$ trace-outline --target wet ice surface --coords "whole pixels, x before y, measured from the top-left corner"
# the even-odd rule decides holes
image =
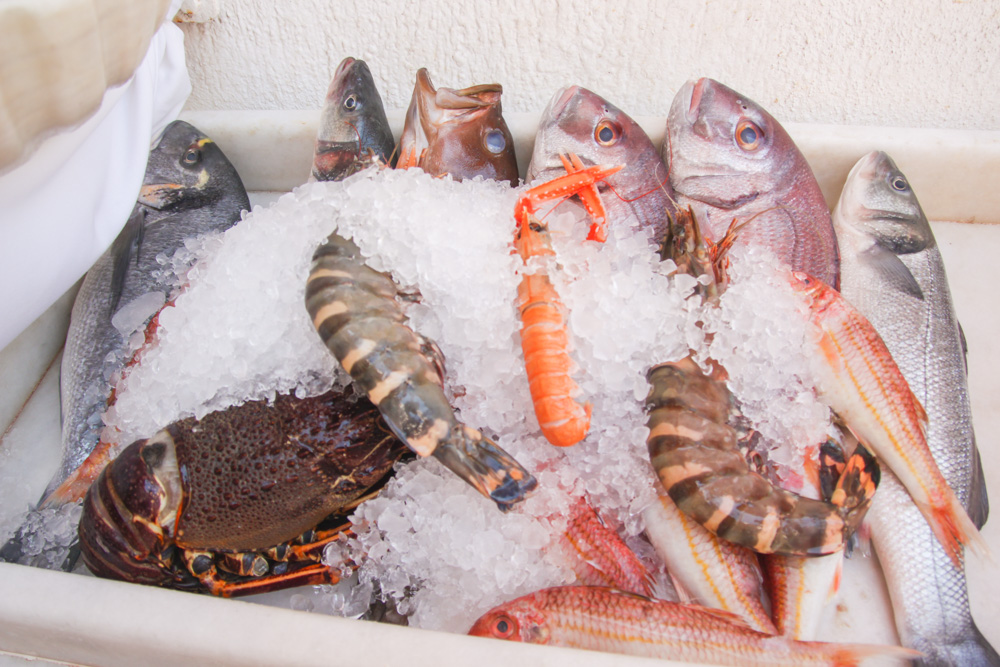
[[[402,466],[382,494],[356,511],[355,539],[335,545],[326,556],[334,564],[347,555],[362,563],[359,586],[292,594],[290,606],[354,616],[374,581],[415,626],[463,632],[490,606],[540,588],[573,580],[570,566],[547,548],[562,529],[571,499],[585,493],[606,519],[634,543],[642,530],[640,511],[655,498],[655,480],[645,448],[645,373],[652,364],[685,357],[689,347],[720,360],[730,372],[732,387],[759,429],[780,444],[822,435],[829,426],[826,411],[811,397],[807,360],[799,350],[805,334],[798,303],[764,252],[733,255],[735,281],[716,312],[704,312],[688,276],[669,277],[670,263],[660,263],[644,233],[622,235],[613,228],[605,245],[584,241],[588,227],[558,209],[547,217],[560,270],[551,277],[569,312],[577,381],[594,407],[590,433],[580,445],[564,450],[549,445],[541,436],[533,412],[521,356],[515,300],[521,259],[511,253],[517,190],[490,182],[451,182],[412,171],[365,171],[343,182],[306,184],[266,208],[257,208],[234,228],[187,250],[200,258],[183,278],[190,287],[160,315],[160,339],[122,383],[117,404],[104,418],[122,444],[148,436],[173,420],[288,391],[314,395],[345,378],[313,329],[304,306],[304,286],[313,249],[334,229],[354,239],[373,268],[390,272],[403,289],[420,292],[420,300],[408,307],[409,325],[438,343],[446,358],[446,389],[462,421],[494,438],[538,478],[538,491],[506,515],[432,459]],[[699,320],[716,335],[708,350]]]

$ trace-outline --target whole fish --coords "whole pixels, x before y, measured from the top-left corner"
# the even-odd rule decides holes
[[[513,138],[503,118],[501,103],[502,86],[498,84],[484,84],[458,90],[442,87],[435,90],[425,67],[417,71],[416,82],[400,140],[397,168],[419,167],[435,176],[450,174],[457,180],[471,179],[477,176],[517,184],[519,180]]]
[[[925,438],[926,414],[920,402],[912,392],[886,346],[872,325],[837,292],[824,283],[796,271],[792,276],[792,287],[806,297],[811,320],[819,333],[816,353],[817,393],[858,440],[878,456],[883,466],[891,470],[905,488],[954,564],[961,566],[963,544],[986,551],[986,546],[967,512],[943,476],[932,455]]]
[[[987,519],[988,503],[985,482],[973,430],[968,393],[963,337],[954,311],[945,270],[932,230],[905,176],[884,152],[872,152],[861,159],[851,171],[833,216],[842,252],[842,293],[875,326],[927,415],[926,443],[943,476],[978,528]],[[868,516],[872,529],[872,539],[889,588],[897,630],[904,645],[924,652],[926,665],[1000,665],[1000,658],[975,625],[970,612],[964,567],[947,554],[896,477],[886,473]]]
[[[119,357],[129,337],[166,303],[173,286],[158,274],[163,269],[156,257],[172,255],[187,240],[210,231],[222,231],[235,224],[250,206],[246,191],[234,167],[214,142],[188,123],[177,121],[167,127],[156,147],[151,152],[139,198],[125,227],[106,252],[89,271],[74,303],[62,364],[61,389],[64,452],[61,468],[48,486],[46,496],[54,492],[59,484],[84,461],[96,444],[101,426],[100,415],[106,408],[110,390],[108,376],[125,361]],[[144,306],[128,318],[123,318],[132,306]],[[109,354],[116,358],[109,367]]]
[[[150,155],[138,201],[118,237],[87,273],[73,306],[61,367],[62,457],[60,467],[46,488],[41,505],[50,508],[81,499],[92,480],[110,457],[109,447],[97,447],[103,427],[101,416],[113,399],[113,381],[128,362],[129,337],[143,334],[149,321],[168,301],[175,288],[157,257],[170,257],[188,240],[208,232],[225,230],[239,220],[242,211],[249,209],[249,201],[241,179],[218,145],[190,124],[178,120],[167,127]],[[19,533],[0,550],[0,559],[23,562],[21,542],[26,536]]]
[[[692,206],[710,240],[718,243],[734,219],[747,225],[740,232],[736,242],[766,246],[793,269],[803,271],[834,287],[838,286],[839,264],[837,243],[828,209],[812,170],[783,127],[762,107],[743,95],[711,79],[703,78],[685,83],[676,94],[668,115],[662,155],[670,170],[670,182],[681,206]]]
[[[348,56],[338,66],[331,81],[320,120],[315,146],[312,174],[313,179],[321,181],[337,180],[371,163],[388,164],[394,149],[394,142],[379,93],[367,64],[363,61]]]
[[[526,182],[531,184],[540,183],[566,173],[562,155],[576,154],[585,165],[625,165],[622,169],[598,184],[601,199],[611,225],[635,229],[648,226],[654,228],[654,240],[658,243],[666,229],[667,213],[673,214],[675,209],[666,166],[645,131],[627,114],[594,92],[574,85],[557,92],[543,113],[536,134],[531,161],[528,168]]]
[[[760,666],[855,665],[868,656],[914,657],[916,652],[889,646],[803,642],[751,630],[732,614],[716,609],[657,600],[604,587],[567,586],[545,589],[498,606],[476,621],[468,634],[522,642],[596,650],[648,657],[723,665]]]

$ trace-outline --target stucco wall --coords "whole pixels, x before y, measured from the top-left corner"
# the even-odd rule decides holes
[[[209,22],[183,24],[194,90],[187,109],[319,109],[332,72],[342,58],[349,55],[367,60],[389,109],[407,106],[417,68],[427,66],[436,85],[458,87],[494,81],[503,83],[505,111],[540,111],[557,88],[574,83],[591,88],[632,114],[665,115],[675,91],[687,79],[710,75],[759,101],[783,121],[1000,130],[1000,3],[995,0],[759,0],[732,2],[724,0],[389,0],[216,0]]]

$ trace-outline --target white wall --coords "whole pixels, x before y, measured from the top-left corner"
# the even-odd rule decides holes
[[[335,66],[348,54],[368,61],[388,108],[406,108],[417,68],[427,66],[436,85],[456,88],[495,81],[503,84],[506,111],[540,111],[557,88],[574,83],[589,87],[633,115],[665,115],[676,90],[687,79],[710,75],[761,103],[782,121],[1000,130],[1000,3],[995,0],[668,0],[216,0],[217,16],[208,22],[183,24],[194,90],[187,109],[318,109]]]

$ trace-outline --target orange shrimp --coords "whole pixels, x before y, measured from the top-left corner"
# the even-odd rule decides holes
[[[574,364],[568,352],[569,340],[564,307],[548,276],[543,273],[523,274],[518,290],[517,306],[521,320],[521,341],[534,409],[543,434],[550,443],[559,446],[571,446],[583,439],[589,429],[592,407],[590,403],[580,404],[576,399],[582,390],[570,376]],[[567,165],[567,174],[529,190],[518,202],[515,213],[516,220],[515,249],[525,263],[532,257],[554,255],[547,226],[534,215],[539,203],[561,199],[591,191],[594,196],[585,198],[585,205],[597,224],[607,219],[594,184],[623,168],[596,166],[585,168],[575,155]]]

